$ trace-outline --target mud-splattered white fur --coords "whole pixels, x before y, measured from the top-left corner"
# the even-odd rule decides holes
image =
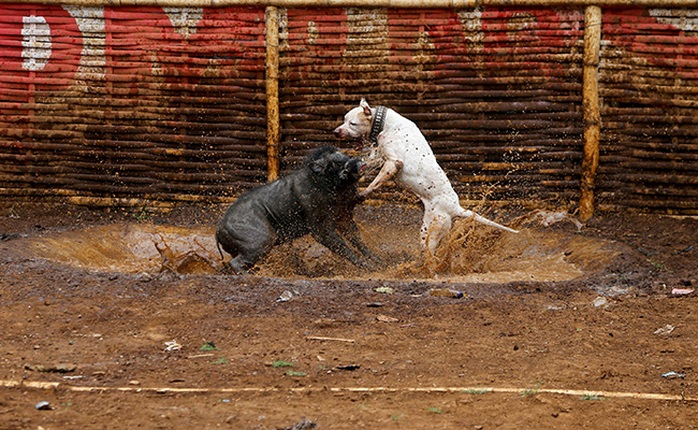
[[[424,206],[423,223],[420,232],[420,239],[423,246],[433,253],[452,226],[452,219],[458,217],[473,218],[480,223],[513,233],[519,232],[499,224],[460,206],[459,198],[442,168],[439,165],[430,146],[419,129],[413,122],[391,109],[386,110],[383,129],[377,136],[377,154],[373,157],[383,163],[380,171],[368,187],[360,193],[365,197],[393,177],[397,184],[411,191],[420,198]],[[363,98],[359,106],[352,109],[345,115],[344,123],[334,130],[335,135],[341,139],[367,141],[372,128],[372,122],[376,112]]]

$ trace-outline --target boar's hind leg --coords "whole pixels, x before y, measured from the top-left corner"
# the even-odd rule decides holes
[[[249,263],[245,261],[240,255],[239,255],[229,261],[228,264],[233,273],[238,274],[246,274],[248,269],[255,263]]]
[[[244,274],[258,262],[262,258],[270,252],[276,241],[277,235],[270,226],[266,231],[257,230],[241,232],[236,232],[237,239],[236,242],[236,248],[237,254],[228,264],[233,271],[238,274]]]

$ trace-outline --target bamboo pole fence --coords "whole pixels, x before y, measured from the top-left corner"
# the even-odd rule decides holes
[[[0,151],[0,195],[20,197],[56,195],[99,204],[155,200],[190,201],[230,201],[238,191],[275,178],[300,161],[311,147],[328,143],[330,129],[361,96],[368,95],[400,111],[419,124],[465,203],[476,204],[486,197],[490,203],[552,201],[578,208],[581,220],[591,219],[596,209],[637,209],[690,215],[698,213],[697,163],[698,115],[698,30],[668,30],[665,23],[685,20],[698,5],[692,0],[289,0],[41,0],[30,2],[37,11],[44,5],[57,6],[51,25],[58,29],[51,58],[66,64],[81,54],[76,31],[67,26],[71,17],[82,24],[81,34],[109,64],[103,77],[87,67],[103,60],[89,52],[77,78],[66,68],[54,69],[50,80],[37,73],[0,75],[0,139],[10,145]],[[195,14],[194,8],[212,8],[206,29],[196,29],[159,15],[142,14],[127,7],[181,8],[180,14]],[[133,38],[134,29],[145,27],[175,26],[181,37],[144,31]],[[377,200],[410,198],[389,187],[374,195]],[[28,4],[2,0],[13,12],[0,20],[0,26]],[[660,8],[651,19],[637,13],[638,8]],[[94,18],[95,9],[77,12],[82,7],[105,7],[105,16]],[[102,19],[111,26],[105,40],[97,28]],[[0,52],[16,42],[0,37]],[[666,8],[687,9],[689,15],[676,14]],[[548,14],[552,7],[564,8],[559,15]]]

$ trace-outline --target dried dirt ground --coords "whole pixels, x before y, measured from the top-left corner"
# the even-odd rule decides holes
[[[232,276],[216,273],[217,263],[208,235],[224,207],[181,207],[158,215],[142,210],[93,210],[65,205],[7,204],[0,206],[0,429],[213,429],[357,429],[511,429],[534,428],[575,429],[689,429],[698,427],[698,293],[672,295],[672,289],[695,289],[698,275],[698,220],[645,215],[600,214],[579,232],[571,221],[547,226],[531,217],[497,216],[498,221],[517,223],[523,230],[520,236],[491,233],[483,236],[468,230],[455,239],[446,264],[438,267],[420,262],[415,246],[420,211],[402,208],[362,208],[359,217],[370,246],[386,260],[386,268],[362,274],[306,240],[276,249],[253,276]],[[432,287],[450,287],[467,293],[465,298],[433,297],[426,292]],[[189,252],[175,243],[178,237],[189,243]],[[291,300],[277,301],[285,292]]]

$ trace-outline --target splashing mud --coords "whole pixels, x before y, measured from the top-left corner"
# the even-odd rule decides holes
[[[485,228],[471,220],[463,220],[457,222],[434,256],[428,257],[420,269],[429,273],[466,282],[557,281],[571,280],[606,267],[619,252],[610,242],[589,238],[575,234],[518,227],[522,230],[517,234],[504,233],[490,228]]]
[[[398,216],[391,220],[381,219],[365,220],[359,223],[366,242],[384,262],[384,266],[372,271],[360,270],[331,252],[310,238],[304,238],[278,246],[255,269],[255,275],[266,277],[367,279],[376,280],[432,280],[474,283],[502,283],[520,281],[561,281],[575,279],[605,268],[620,252],[614,243],[581,235],[577,223],[562,223],[570,217],[557,214],[533,212],[512,222],[522,231],[518,234],[505,233],[467,220],[458,220],[434,256],[422,255],[418,240],[418,225],[413,218]],[[216,248],[213,228],[187,228],[135,223],[125,223],[94,227],[33,238],[29,247],[39,257],[88,270],[131,273],[169,271],[184,274],[219,274],[225,265]]]
[[[196,274],[215,273],[220,269],[221,261],[214,255],[215,243],[212,230],[204,229],[187,229],[175,227],[140,224],[115,224],[103,226],[90,227],[83,230],[71,231],[47,236],[33,240],[32,248],[40,257],[81,268],[99,271],[136,273],[168,270],[185,274]]]

